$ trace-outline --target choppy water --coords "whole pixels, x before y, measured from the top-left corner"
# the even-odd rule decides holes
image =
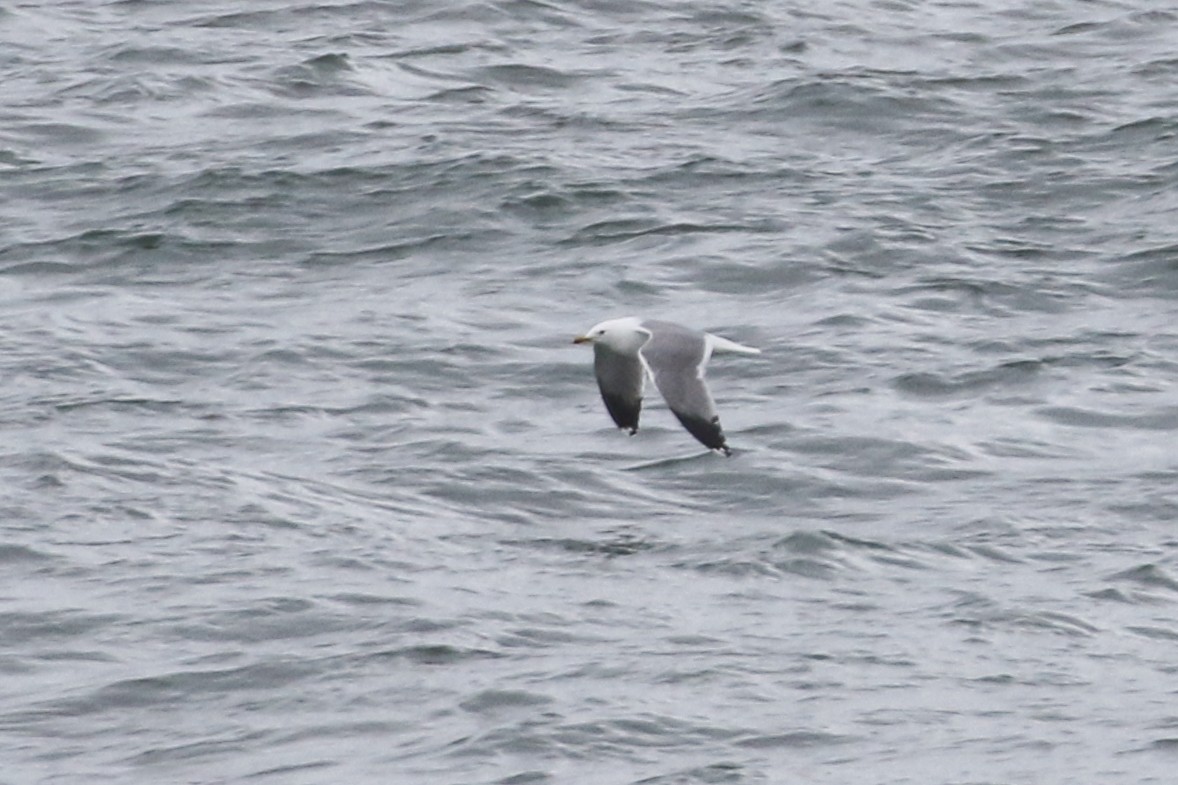
[[[1170,783],[1178,748],[1178,15],[1153,2],[377,2],[69,2],[0,6],[0,782],[864,783]],[[761,357],[716,357],[710,375],[734,457],[703,452],[654,397],[634,439],[611,428],[574,335],[603,318],[630,314],[673,319],[763,348]]]

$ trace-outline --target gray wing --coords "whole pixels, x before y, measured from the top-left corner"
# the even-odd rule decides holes
[[[705,334],[673,323],[646,320],[642,325],[651,331],[652,337],[641,351],[658,388],[672,411],[684,427],[698,440],[709,448],[729,453],[712,397],[704,381],[704,369],[710,354]]]
[[[597,342],[594,346],[594,369],[603,400],[609,413],[619,428],[628,429],[631,435],[637,431],[644,386],[644,368],[638,355],[628,355],[616,352]]]

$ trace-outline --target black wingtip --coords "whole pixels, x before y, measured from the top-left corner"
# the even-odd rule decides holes
[[[629,399],[624,396],[602,392],[602,397],[608,412],[618,427],[628,431],[632,435],[637,432],[641,407],[641,398]]]
[[[672,411],[686,429],[699,441],[710,449],[721,452],[727,456],[731,454],[717,417],[713,417],[709,420]]]

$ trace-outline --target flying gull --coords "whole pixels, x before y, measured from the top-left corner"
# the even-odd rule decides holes
[[[759,354],[760,350],[670,322],[627,317],[604,321],[594,326],[585,334],[574,339],[574,343],[592,343],[594,347],[594,370],[606,408],[617,425],[633,434],[637,431],[646,373],[650,374],[672,412],[689,432],[708,448],[730,455],[713,401],[704,381],[705,365],[713,352],[731,352],[745,354]]]

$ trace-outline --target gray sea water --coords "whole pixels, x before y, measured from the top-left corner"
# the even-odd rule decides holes
[[[1178,13],[1150,0],[739,2],[732,0],[286,0],[0,2],[0,783],[1007,783],[1171,783],[1178,759]],[[762,348],[760,357],[716,356],[708,373],[734,456],[704,451],[652,393],[635,437],[614,429],[594,388],[590,352],[569,342],[596,321],[625,314],[670,319]]]

